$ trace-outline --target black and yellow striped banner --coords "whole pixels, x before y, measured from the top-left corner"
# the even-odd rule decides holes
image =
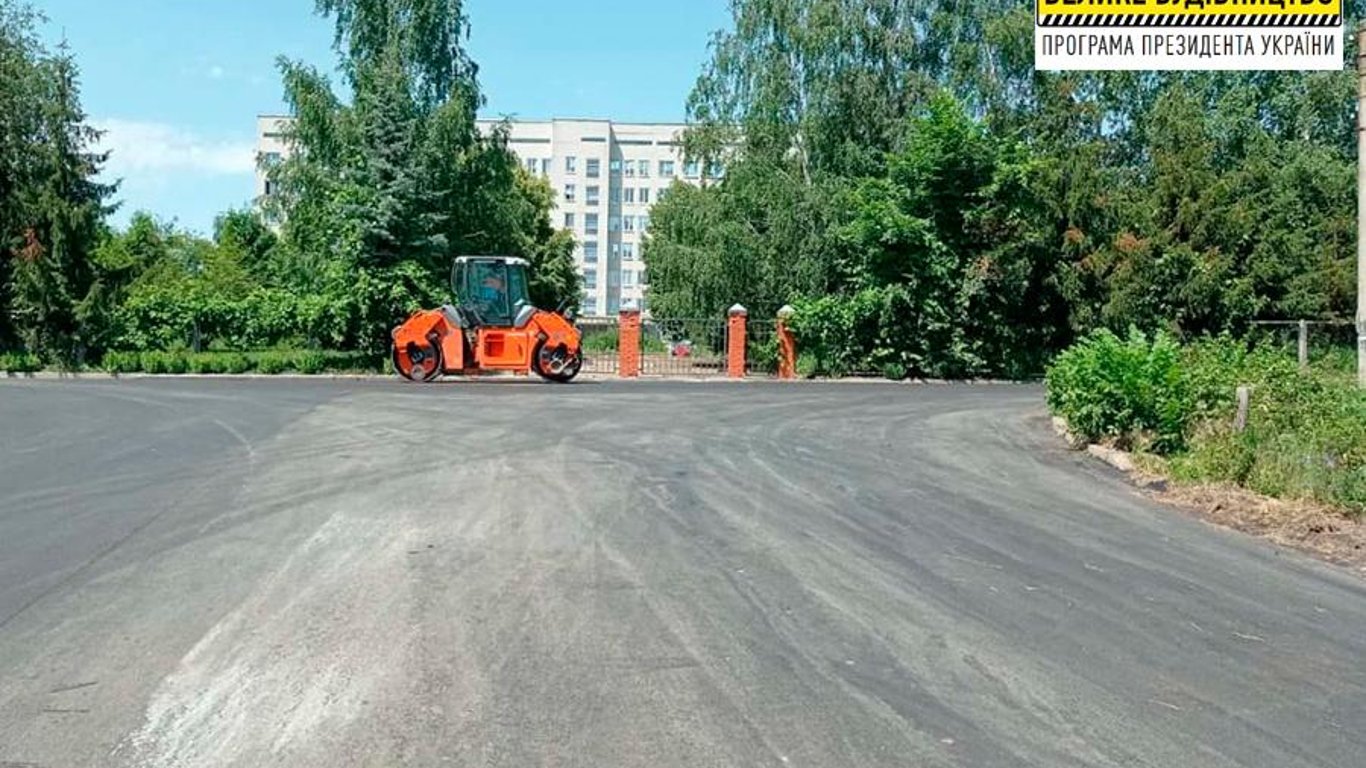
[[[1174,16],[1111,14],[1064,15],[1047,16],[1039,18],[1039,25],[1046,27],[1237,27],[1337,27],[1342,25],[1342,17],[1338,15],[1316,14],[1284,15],[1273,16],[1269,15],[1235,14],[1192,16]]]
[[[1312,28],[1339,27],[1343,24],[1341,0],[1148,0],[1144,2],[1117,2],[1113,0],[1036,0],[1038,27],[1278,27]]]

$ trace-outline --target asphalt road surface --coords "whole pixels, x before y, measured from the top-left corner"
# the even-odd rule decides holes
[[[1257,766],[1366,766],[1366,579],[1151,505],[1108,470],[1064,450],[1047,429],[1035,387],[621,383],[404,385],[390,382],[165,380],[109,382],[0,382],[0,766],[587,766]]]

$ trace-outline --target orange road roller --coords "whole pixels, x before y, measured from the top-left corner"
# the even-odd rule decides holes
[[[475,375],[497,371],[528,375],[531,371],[548,381],[566,383],[577,377],[583,362],[580,334],[573,322],[573,313],[541,311],[530,303],[528,288],[528,262],[519,258],[500,256],[468,256],[455,259],[452,270],[452,288],[458,304],[416,312],[392,332],[392,362],[398,375],[413,382],[429,382],[443,375]]]

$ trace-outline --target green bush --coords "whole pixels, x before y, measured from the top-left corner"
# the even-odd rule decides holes
[[[18,373],[32,373],[43,369],[42,361],[36,355],[20,352],[14,353],[0,353],[0,371],[13,374]]]
[[[884,364],[883,371],[883,376],[888,379],[894,381],[900,381],[906,379],[908,375],[907,369],[903,364],[895,362]]]
[[[189,372],[197,374],[219,374],[225,372],[224,359],[220,353],[210,352],[189,355],[187,359]]]
[[[103,370],[114,374],[139,372],[143,370],[141,358],[141,354],[137,352],[121,351],[111,351],[105,353],[102,363]]]
[[[140,353],[140,366],[142,370],[150,374],[165,374],[170,372],[169,358],[171,354],[166,352],[153,351]]]
[[[302,351],[295,354],[293,366],[300,373],[312,375],[321,373],[329,368],[329,359],[324,353],[313,351]]]
[[[256,368],[261,374],[276,375],[290,370],[292,366],[292,358],[288,353],[280,352],[259,353],[256,357]]]
[[[799,353],[807,353],[815,358],[818,373],[835,376],[865,373],[885,373],[889,366],[900,366],[909,375],[943,378],[970,378],[992,372],[978,345],[970,341],[967,331],[949,320],[937,306],[917,297],[903,284],[864,289],[852,295],[830,295],[795,301],[789,325],[795,337]],[[1003,360],[999,364],[1013,363]]]
[[[1127,339],[1121,339],[1107,329],[1092,333],[1060,355],[1049,368],[1046,376],[1048,405],[1065,418],[1074,432],[1092,441],[1114,439],[1127,444],[1143,438],[1151,439],[1151,448],[1160,453],[1169,453],[1184,447],[1186,429],[1193,410],[1189,381],[1181,368],[1181,347],[1168,335],[1160,333],[1150,340],[1141,332],[1132,329]]]
[[[776,333],[763,340],[750,340],[747,346],[747,357],[750,367],[757,372],[772,374],[777,373],[779,358],[779,345]]]
[[[248,356],[238,353],[224,353],[222,356],[221,369],[223,373],[232,374],[240,374],[248,372],[252,366],[252,361]]]
[[[1270,496],[1316,500],[1359,513],[1366,510],[1366,396],[1333,360],[1302,373],[1293,355],[1271,346],[1250,347],[1227,337],[1199,341],[1183,348],[1161,335],[1151,340],[1133,331],[1125,341],[1107,332],[1097,332],[1063,353],[1048,371],[1048,401],[1054,412],[1065,417],[1074,431],[1091,440],[1114,438],[1135,443],[1135,436],[1151,436],[1150,450],[1170,455],[1171,473],[1179,481],[1233,483]],[[1232,429],[1237,386],[1250,386],[1251,396],[1247,428],[1239,434]]]

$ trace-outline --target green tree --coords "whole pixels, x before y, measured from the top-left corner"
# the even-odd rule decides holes
[[[99,136],[87,124],[80,106],[76,65],[66,49],[40,63],[42,91],[36,106],[43,140],[29,146],[36,166],[32,186],[19,194],[25,238],[13,270],[13,301],[21,339],[30,350],[68,366],[81,363],[97,333],[94,319],[100,316],[98,292],[91,292],[97,279],[91,258],[97,244],[112,188],[95,180],[108,155],[91,151]]]
[[[25,229],[29,217],[26,196],[37,176],[36,159],[31,149],[41,137],[39,113],[35,107],[43,90],[44,77],[40,62],[45,55],[35,35],[36,15],[28,6],[8,0],[0,0],[0,350],[17,343],[17,331],[12,323],[13,299],[13,264],[20,250],[26,246]]]
[[[460,254],[496,253],[528,257],[534,268],[532,288],[539,303],[576,302],[580,290],[570,257],[573,244],[549,225],[552,196],[544,183],[527,179],[508,147],[505,127],[482,136],[474,121],[480,97],[474,67],[460,44],[466,25],[460,3],[453,0],[320,0],[318,10],[333,17],[348,99],[342,100],[319,70],[283,59],[280,64],[295,121],[288,135],[293,148],[290,158],[270,171],[279,191],[270,214],[283,222],[282,235],[271,261],[297,290],[333,297],[351,313],[344,341],[372,351],[388,346],[388,329],[415,308],[444,300],[451,258]]]

